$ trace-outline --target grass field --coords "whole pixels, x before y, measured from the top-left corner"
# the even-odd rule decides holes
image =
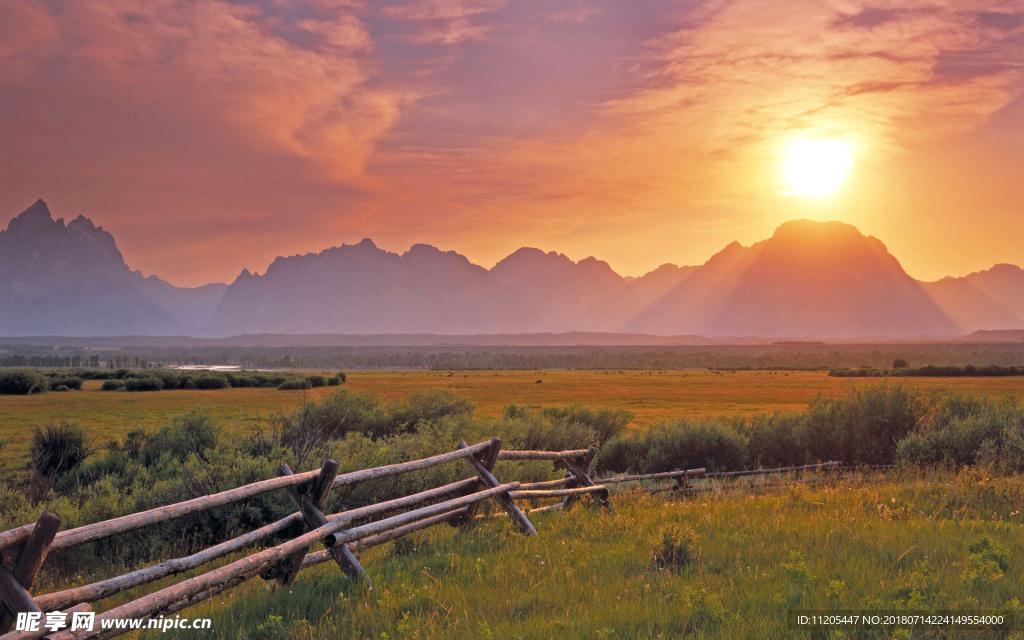
[[[1004,634],[963,631],[928,635],[891,629],[873,633],[798,633],[787,628],[788,609],[883,611],[957,609],[1024,612],[1018,600],[1024,591],[1024,540],[1021,523],[1024,494],[1022,478],[993,478],[978,469],[959,474],[927,474],[868,484],[849,482],[826,488],[792,487],[758,495],[729,493],[684,500],[633,493],[615,495],[612,513],[584,505],[570,512],[534,515],[538,538],[518,535],[504,516],[461,533],[443,525],[415,535],[401,546],[387,545],[359,553],[374,588],[349,581],[330,563],[305,571],[289,590],[275,590],[257,578],[185,612],[188,618],[212,617],[212,631],[202,637],[304,640],[308,638],[382,639],[501,638],[515,639],[764,638],[1022,638],[1020,631]],[[665,539],[681,531],[693,536],[685,548],[690,559],[668,568],[656,560]],[[143,637],[197,637],[196,632],[173,632]],[[127,594],[111,600],[109,606],[128,599]]]
[[[447,388],[474,401],[478,417],[497,417],[510,402],[533,406],[580,404],[632,411],[635,423],[641,425],[662,420],[715,415],[748,415],[765,412],[802,410],[817,394],[841,393],[856,385],[875,384],[877,379],[830,378],[825,372],[709,371],[496,371],[434,372],[411,371],[407,372],[351,372],[344,389],[369,392],[389,401],[424,389]],[[304,402],[336,392],[334,386],[302,391],[280,391],[270,388],[244,388],[209,391],[183,390],[137,393],[99,391],[100,381],[86,381],[81,392],[51,393],[29,396],[0,396],[0,438],[10,441],[2,455],[9,459],[25,456],[32,426],[64,418],[80,424],[100,443],[138,427],[152,429],[162,426],[174,416],[195,407],[203,407],[228,430],[248,430],[254,418],[293,410]],[[921,389],[956,389],[967,393],[1024,398],[1024,378],[925,378],[908,381]]]

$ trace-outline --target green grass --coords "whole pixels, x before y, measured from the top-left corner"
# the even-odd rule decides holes
[[[434,372],[413,371],[407,372],[353,372],[342,388],[373,393],[384,400],[401,399],[417,391],[446,388],[476,403],[475,415],[489,419],[500,416],[504,407],[513,402],[532,407],[576,404],[626,409],[633,413],[637,425],[675,419],[804,410],[817,394],[839,395],[853,387],[874,384],[876,380],[830,378],[827,372],[707,371],[548,371],[540,372],[502,371]],[[112,438],[120,438],[132,428],[157,429],[190,408],[202,407],[230,431],[247,432],[254,417],[293,410],[304,402],[332,395],[338,387],[321,387],[303,391],[250,388],[203,390],[172,390],[153,393],[99,392],[100,381],[86,381],[81,391],[23,396],[0,396],[0,438],[10,442],[0,453],[9,462],[26,456],[32,427],[63,418],[82,425],[99,445]],[[960,378],[952,379],[913,379],[913,385],[923,390],[954,389],[964,393],[1024,398],[1024,378]]]
[[[919,475],[870,484],[847,482],[836,486],[811,488],[797,485],[763,494],[726,493],[685,500],[633,493],[614,495],[614,513],[590,507],[533,516],[539,537],[520,536],[503,516],[461,533],[442,525],[418,534],[398,552],[393,543],[359,553],[374,588],[347,580],[332,563],[304,571],[291,588],[275,591],[259,578],[186,611],[187,618],[213,617],[212,638],[417,638],[777,638],[797,636],[785,626],[788,609],[979,609],[1024,611],[1016,601],[1024,591],[1024,477],[993,477],[978,468],[955,475]],[[673,528],[693,531],[692,564],[676,569],[661,568],[654,555],[664,532]],[[969,632],[917,637],[1024,637],[1020,631],[1007,636]],[[808,637],[908,637],[890,632]],[[985,556],[983,548],[995,549],[1005,568]]]

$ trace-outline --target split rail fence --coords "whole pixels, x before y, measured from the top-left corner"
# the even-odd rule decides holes
[[[102,621],[128,618],[145,620],[177,612],[258,576],[287,587],[302,569],[331,560],[350,577],[368,580],[354,552],[445,522],[463,529],[473,524],[482,501],[496,499],[522,534],[537,535],[536,529],[515,500],[561,498],[560,507],[567,509],[587,494],[601,506],[610,507],[607,488],[592,481],[588,473],[598,449],[594,448],[561,452],[503,451],[500,438],[473,445],[461,443],[454,451],[418,460],[340,474],[338,461],[327,460],[321,469],[295,474],[284,464],[276,470],[274,478],[198,498],[60,532],[62,516],[45,510],[37,522],[0,533],[0,634],[9,629],[17,615],[91,611],[91,603],[181,572],[189,571],[301,525],[304,532],[291,539],[97,614],[91,630],[52,630],[42,626],[37,632],[15,631],[0,635],[0,640],[23,640],[46,637],[56,640],[114,637],[130,629],[104,628]],[[30,592],[48,554],[278,490],[287,492],[298,511],[282,519],[189,556],[167,560],[139,570],[83,586],[35,596]],[[463,480],[391,500],[327,515],[323,511],[331,489],[434,467],[463,459],[474,475]],[[491,472],[498,460],[550,460],[562,462],[570,472],[558,489],[541,483],[499,482]],[[325,550],[309,553],[310,545],[322,542]]]
[[[674,490],[687,494],[699,490],[690,484],[692,477],[718,478],[836,468],[839,463],[708,475],[703,468],[592,480],[590,469],[598,448],[564,451],[531,451],[503,450],[500,437],[470,446],[463,442],[454,451],[413,461],[339,474],[339,462],[328,459],[319,470],[295,474],[285,464],[277,469],[273,478],[210,495],[60,532],[62,517],[51,511],[44,511],[37,522],[0,533],[0,633],[6,632],[19,614],[91,612],[91,603],[201,566],[302,526],[302,532],[296,537],[97,614],[91,630],[63,630],[13,631],[0,636],[0,640],[109,638],[129,631],[125,628],[105,628],[101,621],[131,618],[145,620],[175,613],[258,576],[281,587],[291,584],[302,569],[333,560],[346,575],[369,582],[354,552],[384,543],[445,522],[462,529],[472,525],[482,502],[495,499],[523,535],[537,535],[536,529],[515,501],[557,498],[560,502],[528,511],[532,514],[557,509],[567,510],[585,496],[604,508],[611,508],[607,485],[667,480],[675,484],[653,491]],[[287,491],[297,511],[275,522],[193,554],[169,560],[99,582],[36,596],[31,593],[37,576],[49,552],[66,549],[225,505],[277,490]],[[399,498],[327,515],[323,511],[331,489],[434,467],[464,459],[474,477]],[[531,483],[500,483],[492,473],[497,460],[548,460],[561,463],[567,470],[563,479]],[[309,547],[322,542],[324,550],[309,553]]]

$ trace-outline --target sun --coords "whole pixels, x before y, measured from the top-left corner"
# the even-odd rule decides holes
[[[792,141],[784,151],[784,175],[790,194],[817,197],[825,196],[835,191],[843,182],[853,163],[851,149],[849,143],[841,139],[829,138],[799,138]]]

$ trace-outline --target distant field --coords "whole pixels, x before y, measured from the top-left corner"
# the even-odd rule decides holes
[[[370,392],[386,400],[401,398],[420,389],[447,388],[476,402],[478,416],[499,417],[504,406],[513,402],[530,406],[578,404],[631,410],[638,425],[669,419],[710,415],[748,415],[765,412],[800,410],[819,393],[839,393],[856,385],[877,384],[878,378],[854,379],[831,378],[824,372],[790,372],[740,371],[735,373],[706,371],[478,371],[456,372],[413,371],[407,372],[352,372],[344,389]],[[302,403],[336,392],[334,386],[302,391],[280,391],[270,388],[245,388],[208,391],[186,390],[132,393],[99,391],[99,381],[87,381],[81,392],[50,393],[32,396],[0,396],[0,438],[11,441],[2,454],[6,460],[19,457],[26,451],[28,436],[33,425],[64,418],[85,426],[99,444],[136,427],[152,429],[167,423],[172,417],[194,407],[204,407],[230,431],[246,432],[254,418],[294,409]],[[986,395],[1024,397],[1024,378],[916,378],[906,382],[924,389],[942,388]]]

